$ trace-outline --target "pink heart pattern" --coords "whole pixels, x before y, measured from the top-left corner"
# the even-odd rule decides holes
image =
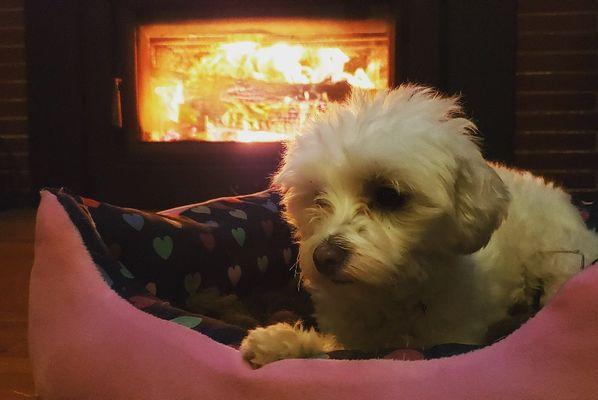
[[[230,267],[228,269],[227,274],[230,282],[233,287],[237,285],[241,278],[242,272],[241,267],[238,265],[234,265],[236,266]]]
[[[158,294],[165,299],[183,295],[184,306],[188,307],[208,290],[216,289],[221,293],[232,293],[239,296],[245,295],[257,285],[265,285],[259,290],[269,290],[293,279],[293,272],[288,268],[296,255],[291,238],[290,230],[279,214],[279,199],[275,193],[265,192],[257,194],[229,199],[224,198],[158,213],[145,212],[128,208],[121,208],[90,200],[84,200],[89,205],[90,223],[97,223],[97,230],[104,229],[102,239],[109,250],[109,256],[115,266],[115,271],[105,270],[105,276],[115,290],[129,290],[127,284],[140,283],[131,293],[129,299],[136,306],[152,313],[159,309],[171,307],[167,302],[156,298]],[[186,317],[177,311],[160,314],[175,322]],[[88,210],[83,201],[79,200],[82,211]],[[112,229],[109,223],[115,223],[118,229]],[[203,322],[196,326],[201,330]],[[182,277],[180,282],[175,280]]]
[[[273,233],[274,228],[274,224],[272,220],[270,219],[262,221],[261,220],[260,224],[263,230],[268,237],[271,237]]]
[[[218,331],[218,341],[237,344],[247,322],[264,323],[270,312],[284,311],[277,307],[292,307],[292,303],[272,304],[269,295],[292,288],[288,298],[293,298],[296,293],[293,271],[287,265],[296,254],[289,228],[278,214],[279,200],[277,193],[267,192],[228,200],[221,198],[213,201],[174,208],[163,212],[147,212],[86,200],[89,207],[89,225],[99,233],[91,239],[103,242],[106,255],[100,255],[98,269],[113,290],[126,297],[133,305],[158,318],[183,325],[209,336]],[[211,294],[236,296],[243,300],[254,295],[259,305],[249,311],[248,321],[241,320],[238,325],[205,316],[200,301]],[[79,203],[77,221],[87,208],[80,197],[73,200]],[[169,299],[176,299],[177,304],[171,305]],[[298,301],[307,301],[302,293]]]
[[[206,249],[210,252],[214,250],[216,243],[214,236],[212,233],[207,233],[203,232],[201,233],[200,234],[200,238],[201,242]]]

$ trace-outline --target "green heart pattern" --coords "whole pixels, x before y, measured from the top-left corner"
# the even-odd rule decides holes
[[[173,249],[173,239],[167,235],[163,237],[157,237],[153,239],[153,247],[155,251],[162,259],[167,260],[172,253]]]
[[[145,240],[149,239],[157,261],[152,261],[156,271],[166,271],[179,268],[179,261],[183,263],[190,259],[189,235],[195,235],[195,241],[203,250],[205,266],[186,267],[183,282],[184,291],[191,297],[202,290],[203,285],[214,285],[214,280],[226,279],[226,286],[237,288],[240,282],[259,277],[266,278],[277,271],[286,271],[291,264],[294,254],[292,246],[280,247],[279,236],[289,233],[280,227],[280,217],[271,213],[278,213],[278,200],[269,193],[262,193],[254,196],[224,199],[183,208],[177,214],[157,215],[124,208],[120,216],[124,222],[141,235]],[[156,272],[150,275],[142,273],[138,278],[139,269],[127,267],[133,265],[131,260],[139,260],[139,256],[128,258],[126,242],[112,243],[111,248],[119,248],[113,254],[120,266],[120,276],[128,280],[142,279],[146,281],[156,279]],[[214,271],[213,266],[216,261],[226,263],[224,276]],[[157,284],[164,290],[166,286],[159,282],[150,282],[149,290],[155,293]],[[275,245],[277,249],[265,248],[256,255],[256,249],[261,249],[262,244]],[[111,279],[107,274],[104,278]],[[175,266],[173,260],[178,260]]]
[[[193,307],[191,300],[211,294],[245,296],[258,287],[269,297],[268,291],[275,290],[293,279],[293,272],[289,268],[297,251],[292,243],[290,231],[278,213],[279,197],[274,191],[228,199],[224,198],[180,208],[165,214],[146,212],[129,208],[122,208],[88,199],[75,198],[81,212],[88,212],[98,233],[93,240],[102,240],[107,256],[98,256],[97,264],[99,277],[136,307],[161,319],[178,324],[208,335],[218,332],[216,340],[237,345],[244,335],[245,325],[236,326],[201,315],[202,309],[197,309],[198,315],[177,307]],[[174,306],[168,302],[180,298],[182,304]],[[91,247],[98,250],[102,246]]]
[[[239,228],[234,228],[230,231],[235,240],[242,248],[245,243],[246,237],[245,229],[238,227]]]

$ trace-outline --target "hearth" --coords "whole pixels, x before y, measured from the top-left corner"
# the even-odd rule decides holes
[[[32,2],[28,10],[28,48],[31,89],[31,128],[34,177],[39,185],[64,185],[106,200],[141,207],[163,207],[220,196],[256,191],[265,188],[280,158],[284,140],[290,138],[312,115],[326,110],[333,102],[344,100],[352,88],[383,89],[408,80],[430,84],[452,93],[462,91],[489,144],[487,154],[492,158],[506,160],[510,155],[513,131],[514,2],[491,2],[482,6],[439,1],[390,0],[374,2],[327,0],[298,2],[283,0],[274,1],[126,0],[118,1],[92,0],[83,4],[73,1],[56,3],[48,0]],[[502,69],[491,73],[497,62]],[[475,36],[470,31],[485,28]]]

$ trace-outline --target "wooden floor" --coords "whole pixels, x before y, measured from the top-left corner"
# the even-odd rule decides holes
[[[30,363],[27,351],[27,305],[29,274],[33,259],[34,215],[34,209],[17,209],[0,212],[0,399],[29,399],[35,397]]]

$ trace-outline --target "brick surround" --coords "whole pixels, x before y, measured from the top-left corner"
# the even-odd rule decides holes
[[[3,0],[0,4],[0,209],[21,203],[30,194],[28,155],[26,84],[26,69],[24,51],[24,0]]]
[[[517,85],[516,93],[517,103],[517,122],[515,155],[514,159],[517,166],[529,169],[567,187],[570,192],[582,197],[598,199],[598,0],[521,0],[519,4],[518,24]]]

